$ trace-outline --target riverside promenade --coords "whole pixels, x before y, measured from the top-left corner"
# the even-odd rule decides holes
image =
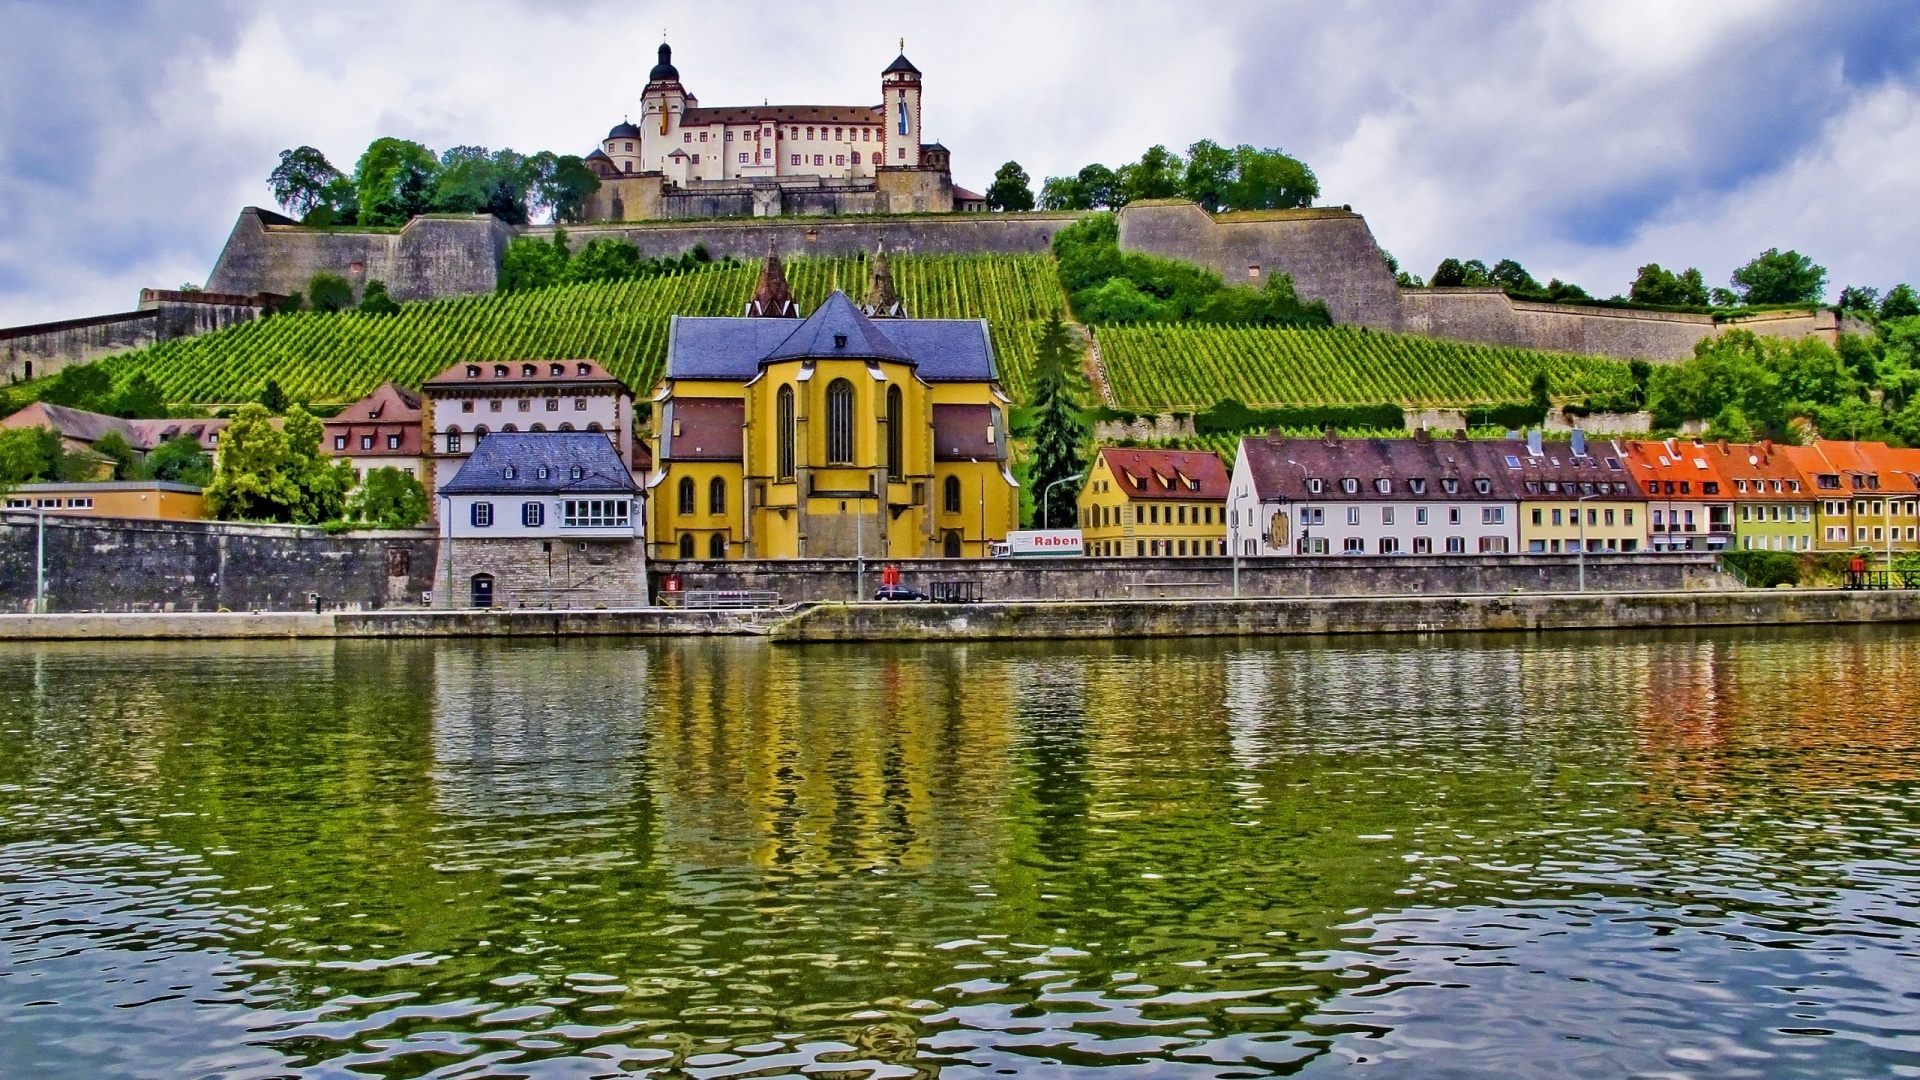
[[[625,636],[761,636],[777,643],[1155,638],[1221,636],[1611,630],[1740,626],[1920,622],[1920,591],[1859,591],[1782,589],[1633,593],[1537,593],[1252,599],[1026,601],[970,604],[815,603],[760,611],[683,610],[660,608],[582,611],[500,610],[397,610],[309,613],[107,613],[0,616],[0,641]]]

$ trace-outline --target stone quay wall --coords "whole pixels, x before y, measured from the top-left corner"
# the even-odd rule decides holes
[[[137,310],[85,318],[0,329],[0,381],[26,380],[49,376],[72,364],[83,363],[154,343],[208,332],[258,319],[276,298],[271,296],[181,292],[143,289]]]
[[[656,598],[662,597],[667,577],[678,578],[681,590],[757,590],[777,593],[781,603],[857,600],[857,584],[871,597],[885,565],[899,566],[904,584],[926,592],[934,582],[969,582],[983,601],[1164,599],[1232,596],[1233,559],[1211,558],[942,559],[866,560],[863,584],[853,559],[684,561],[654,560],[648,566]],[[1579,588],[1580,559],[1573,555],[1276,557],[1241,559],[1240,580],[1242,597],[1357,596],[1423,594],[1490,594],[1520,592],[1570,592]],[[1718,570],[1716,557],[1708,553],[1638,553],[1586,555],[1585,572],[1588,590],[1621,592],[1690,591],[1732,588],[1737,584]]]
[[[576,540],[525,538],[491,538],[482,540],[462,539],[441,542],[435,580],[435,606],[462,607],[472,606],[475,575],[490,576],[493,606],[507,608],[575,608],[645,606],[648,598],[644,543],[638,540]]]
[[[68,517],[50,514],[45,517],[44,581],[49,612],[286,611],[308,609],[316,592],[328,607],[368,609],[420,603],[431,587],[439,540],[433,534],[416,530],[327,536],[320,528]],[[38,516],[30,513],[0,513],[0,611],[32,611],[36,587],[36,557],[40,536]]]
[[[1149,602],[1126,601],[933,605],[877,604],[816,606],[770,628],[773,641],[786,644],[924,641],[1043,640],[1218,636],[1671,629],[1831,624],[1875,624],[1920,622],[1920,591],[1848,592],[1828,590],[1744,590],[1706,593],[1527,594],[1506,596],[1451,596]]]

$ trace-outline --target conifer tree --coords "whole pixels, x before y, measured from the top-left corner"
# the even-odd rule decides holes
[[[1081,404],[1086,388],[1079,366],[1079,344],[1057,311],[1042,328],[1037,348],[1032,394],[1029,403],[1033,424],[1033,458],[1029,474],[1034,502],[1046,505],[1046,520],[1035,521],[1042,528],[1070,528],[1077,519],[1078,481],[1062,483],[1045,494],[1053,483],[1080,475],[1083,471],[1087,430]]]

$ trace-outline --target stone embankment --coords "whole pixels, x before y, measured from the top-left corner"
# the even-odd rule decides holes
[[[686,611],[663,609],[591,611],[378,611],[323,613],[197,613],[0,615],[0,641],[45,640],[642,636],[755,635],[780,643],[1098,639],[1163,637],[1671,629],[1746,626],[1920,622],[1920,591],[1726,590],[1673,593],[1560,593],[1248,599],[1014,602],[961,605],[901,604],[811,604],[775,612]]]

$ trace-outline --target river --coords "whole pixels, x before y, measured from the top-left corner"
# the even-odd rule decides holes
[[[1234,1077],[1277,1075],[1683,1077],[1920,1076],[1920,629],[1869,627],[1680,633],[781,648],[750,640],[72,644],[0,647],[0,1076],[119,1077],[1081,1076]]]

